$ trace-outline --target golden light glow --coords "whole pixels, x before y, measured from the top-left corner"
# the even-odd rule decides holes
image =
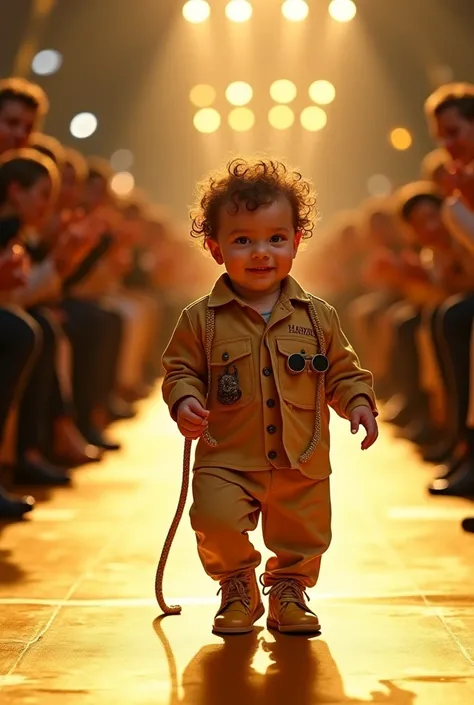
[[[304,109],[301,114],[300,119],[301,124],[304,129],[314,132],[323,129],[327,123],[327,114],[322,108],[315,106],[311,106]]]
[[[309,10],[308,4],[303,0],[285,0],[282,5],[281,10],[284,17],[288,20],[294,22],[299,22],[304,20],[308,16]]]
[[[331,104],[334,100],[337,93],[333,84],[326,80],[318,80],[311,84],[309,88],[309,95],[312,101],[319,104],[324,105]]]
[[[297,89],[296,85],[292,82],[286,79],[281,79],[272,83],[270,90],[270,94],[273,100],[278,103],[289,103],[293,101],[297,94]]]
[[[389,136],[389,140],[393,148],[400,151],[404,151],[410,148],[412,144],[413,140],[410,132],[405,128],[401,127],[397,127],[391,131]]]
[[[271,126],[279,130],[289,129],[293,125],[295,117],[291,108],[285,105],[278,105],[272,107],[269,112],[268,117]]]
[[[370,195],[374,197],[384,197],[389,195],[392,191],[392,185],[389,179],[385,175],[381,174],[373,174],[368,180],[367,185],[367,189]]]
[[[229,126],[234,130],[238,132],[244,132],[249,130],[255,125],[255,116],[252,110],[246,107],[236,107],[230,113],[228,119]]]
[[[329,13],[334,20],[343,23],[351,21],[355,17],[357,10],[355,3],[351,0],[332,0],[329,5]]]
[[[241,81],[235,81],[237,82],[230,83],[227,88],[225,94],[229,103],[236,106],[242,106],[248,104],[251,100],[253,96],[253,89],[248,83]]]
[[[219,112],[212,108],[203,108],[195,114],[193,121],[195,127],[199,132],[209,134],[217,131],[220,126],[221,120]]]
[[[216,93],[215,89],[211,86],[206,84],[199,84],[194,86],[191,90],[189,94],[189,98],[191,102],[196,106],[201,108],[208,107],[213,103],[216,97]]]
[[[118,196],[126,196],[130,194],[133,190],[135,185],[135,181],[133,175],[128,172],[120,172],[115,174],[111,181],[110,186],[111,190]]]
[[[206,0],[188,0],[183,7],[182,12],[183,16],[188,22],[196,24],[206,21],[210,15],[210,6]]]
[[[253,10],[252,6],[248,0],[230,0],[226,7],[225,12],[228,19],[234,22],[238,23],[242,23],[249,20],[252,15]]]

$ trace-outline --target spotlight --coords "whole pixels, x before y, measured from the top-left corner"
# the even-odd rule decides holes
[[[96,116],[88,112],[75,115],[70,124],[70,131],[73,136],[79,139],[84,139],[90,137],[97,130],[98,122]]]
[[[368,179],[367,186],[368,193],[372,196],[377,197],[384,197],[389,195],[392,191],[392,185],[389,179],[385,175],[381,174],[374,174]]]
[[[297,88],[294,83],[286,79],[279,79],[272,83],[270,90],[270,94],[273,100],[278,103],[289,103],[293,101],[297,94]]]
[[[130,150],[126,149],[119,149],[112,155],[110,159],[110,163],[113,169],[118,172],[122,172],[126,171],[132,167],[134,162],[134,158],[133,154]]]
[[[281,10],[284,17],[288,20],[294,22],[299,22],[304,20],[308,16],[309,10],[308,4],[303,0],[285,0],[282,5]]]
[[[248,0],[230,0],[226,7],[225,12],[228,19],[236,23],[242,23],[248,21],[252,15],[252,6]]]
[[[389,140],[393,148],[399,151],[404,151],[410,148],[412,144],[413,140],[411,134],[408,129],[401,127],[397,127],[392,130],[389,136]]]
[[[194,24],[202,23],[208,19],[210,15],[210,6],[206,0],[188,0],[183,7],[182,14],[187,21]]]
[[[38,75],[47,76],[54,74],[60,69],[63,60],[62,56],[58,51],[52,50],[43,50],[36,54],[32,62],[32,71]]]
[[[199,84],[194,86],[191,90],[189,94],[190,101],[196,106],[201,108],[208,107],[213,103],[216,97],[216,93],[215,89],[211,86],[206,84]]]
[[[237,81],[228,85],[225,94],[229,103],[236,106],[241,106],[245,105],[251,101],[253,96],[253,89],[248,83],[241,81]]]
[[[270,125],[276,129],[281,130],[289,129],[293,125],[295,117],[291,108],[286,105],[278,105],[272,107],[269,112],[268,117]]]
[[[300,119],[301,124],[304,129],[314,132],[323,129],[327,123],[327,114],[322,108],[315,106],[311,106],[304,109],[301,114]]]
[[[228,119],[229,125],[234,131],[243,132],[250,130],[255,125],[255,116],[252,110],[246,107],[236,107],[230,113]]]
[[[110,185],[111,190],[118,196],[126,196],[130,194],[133,190],[135,185],[135,180],[132,174],[128,172],[119,172],[113,176]]]
[[[329,5],[328,11],[332,18],[336,21],[343,23],[349,22],[355,17],[357,10],[355,3],[351,0],[332,0]]]
[[[209,134],[217,131],[220,126],[221,120],[219,112],[212,108],[203,108],[195,114],[193,121],[195,127],[199,132]]]
[[[318,80],[311,84],[309,88],[309,96],[313,102],[323,105],[327,105],[334,101],[336,93],[335,87],[329,81],[323,80]]]

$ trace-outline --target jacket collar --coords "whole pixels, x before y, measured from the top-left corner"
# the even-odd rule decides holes
[[[234,300],[242,304],[242,302],[232,289],[229,276],[225,273],[216,282],[210,294],[208,303],[209,307],[216,308],[227,304]],[[288,275],[282,282],[280,301],[286,303],[294,300],[307,303],[311,300],[308,295],[299,284],[292,276]]]

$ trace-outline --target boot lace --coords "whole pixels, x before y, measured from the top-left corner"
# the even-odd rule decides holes
[[[284,606],[292,603],[296,604],[305,611],[307,609],[305,599],[309,601],[310,599],[305,589],[305,586],[299,581],[295,579],[283,579],[270,586],[264,586],[263,590],[263,594],[266,595],[270,594],[279,600]]]
[[[232,603],[240,601],[246,610],[250,613],[250,574],[245,573],[241,573],[231,577],[223,582],[217,594],[222,593],[222,603],[221,610],[225,609]]]

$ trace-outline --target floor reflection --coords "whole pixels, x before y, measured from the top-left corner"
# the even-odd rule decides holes
[[[342,677],[326,642],[318,638],[309,639],[299,636],[270,635],[261,629],[244,636],[225,637],[222,644],[205,646],[196,654],[185,668],[179,685],[173,653],[160,624],[157,620],[155,629],[164,646],[170,668],[170,675],[172,684],[170,705],[288,705],[293,702],[297,705],[340,704],[362,705],[368,703],[378,703],[388,705],[412,705],[416,697],[414,692],[400,688],[389,680],[380,680],[377,688],[361,699],[346,694]]]

